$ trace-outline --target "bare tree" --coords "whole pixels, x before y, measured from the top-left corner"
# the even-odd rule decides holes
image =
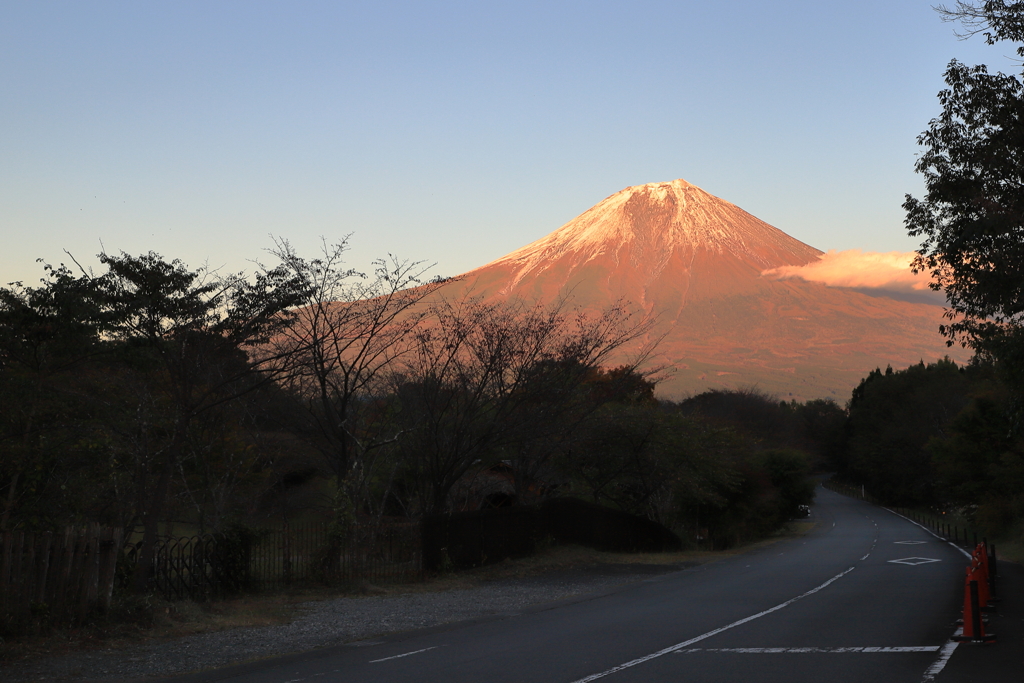
[[[547,307],[516,301],[489,304],[473,298],[451,302],[443,300],[431,308],[431,322],[416,333],[414,350],[405,358],[395,382],[402,423],[409,433],[402,445],[412,471],[407,481],[417,488],[422,513],[438,513],[447,508],[452,487],[476,465],[510,452],[525,460],[529,442],[554,439],[571,430],[573,420],[578,419],[581,405],[576,394],[585,375],[609,360],[612,353],[649,332],[651,319],[634,320],[621,306],[612,307],[598,315],[565,312],[565,301]],[[634,364],[642,362],[649,350],[638,357]]]
[[[1003,40],[1019,42],[1024,38],[1024,3],[1017,0],[984,0],[980,2],[969,2],[965,0],[957,0],[952,7],[941,5],[934,7],[945,22],[961,22],[965,31],[956,33],[959,38],[964,39],[981,33],[985,35],[987,43],[991,45]]]
[[[334,244],[323,243],[320,257],[308,260],[298,255],[288,241],[278,240],[272,252],[291,275],[302,282],[305,290],[297,307],[293,309],[294,323],[274,339],[273,351],[287,368],[286,388],[299,399],[313,426],[313,443],[323,455],[338,485],[339,503],[350,511],[364,498],[362,485],[374,453],[397,436],[378,412],[383,370],[390,368],[410,349],[406,343],[418,328],[425,310],[419,305],[442,284],[440,280],[423,281],[429,267],[420,262],[401,261],[393,257],[374,261],[374,273],[369,276],[345,266],[344,257],[349,245],[346,238]]]

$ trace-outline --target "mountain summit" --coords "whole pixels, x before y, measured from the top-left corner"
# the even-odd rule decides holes
[[[823,254],[733,205],[681,179],[629,187],[611,196],[547,236],[467,274],[479,286],[500,295],[542,299],[571,292],[578,304],[598,305],[623,298],[644,309],[675,318],[687,302],[742,291],[756,285],[762,271],[782,266],[805,265]]]
[[[940,357],[947,351],[937,331],[943,311],[940,306],[897,300],[879,292],[868,292],[796,280],[780,280],[762,276],[762,272],[785,266],[799,266],[817,261],[823,254],[733,205],[681,179],[629,187],[609,197],[545,237],[470,272],[446,289],[446,296],[468,293],[488,299],[520,298],[544,303],[562,298],[583,309],[598,310],[619,301],[659,318],[660,361],[675,369],[675,374],[659,388],[664,395],[679,395],[714,388],[756,387],[789,398],[833,397],[845,401],[856,382],[874,368],[891,364],[897,367]]]

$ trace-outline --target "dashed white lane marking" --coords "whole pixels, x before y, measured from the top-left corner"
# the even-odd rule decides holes
[[[800,595],[773,607],[683,642],[619,665],[602,672],[591,675],[573,682],[574,683],[585,683],[602,678],[611,674],[646,662],[651,660],[683,649],[695,643],[706,639],[725,631],[780,610],[804,598],[820,591],[852,571],[856,568],[851,567],[822,584]]]
[[[766,648],[694,648],[679,650],[675,654],[687,654],[700,652],[721,653],[766,654],[795,653],[917,653],[936,652],[940,650],[940,646],[904,646],[902,647],[788,647]]]
[[[870,555],[870,552],[859,559],[862,561],[863,561],[867,559]]]
[[[376,663],[396,659],[401,658],[435,649],[437,646],[430,647],[410,652],[388,657],[383,658],[375,660],[372,660],[368,663]]]

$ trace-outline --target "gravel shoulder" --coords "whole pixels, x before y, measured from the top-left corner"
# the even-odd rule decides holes
[[[760,547],[769,541],[729,553],[685,553],[654,555],[616,555],[583,549],[558,549],[539,558],[528,558],[420,584],[369,589],[379,594],[335,597],[296,603],[283,623],[203,632],[180,637],[102,643],[88,649],[52,647],[49,652],[1,665],[0,678],[6,683],[26,683],[30,681],[123,681],[159,678],[215,669],[265,658],[347,644],[376,637],[476,619],[491,618],[558,601],[607,592],[651,576],[673,572]]]

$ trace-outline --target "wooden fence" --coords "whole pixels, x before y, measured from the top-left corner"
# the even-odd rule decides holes
[[[376,583],[416,580],[422,573],[420,526],[414,523],[358,527],[341,534],[333,533],[327,524],[313,524],[254,532],[235,532],[187,537],[160,538],[157,546],[151,588],[160,596],[169,600],[203,600],[300,584],[341,584],[365,581]],[[141,545],[126,547],[126,565],[130,572]]]
[[[410,522],[380,526],[357,527],[343,534],[332,534],[327,524],[313,524],[271,531],[262,536],[254,547],[250,562],[253,582],[263,588],[279,587],[297,582],[345,583],[362,580],[375,583],[415,580],[422,576],[422,545],[420,523]]]
[[[84,528],[67,527],[63,533],[10,531],[0,533],[0,629],[13,628],[32,620],[48,625],[83,623],[92,611],[106,611],[110,605],[117,563],[121,548],[121,531],[94,524]]]

